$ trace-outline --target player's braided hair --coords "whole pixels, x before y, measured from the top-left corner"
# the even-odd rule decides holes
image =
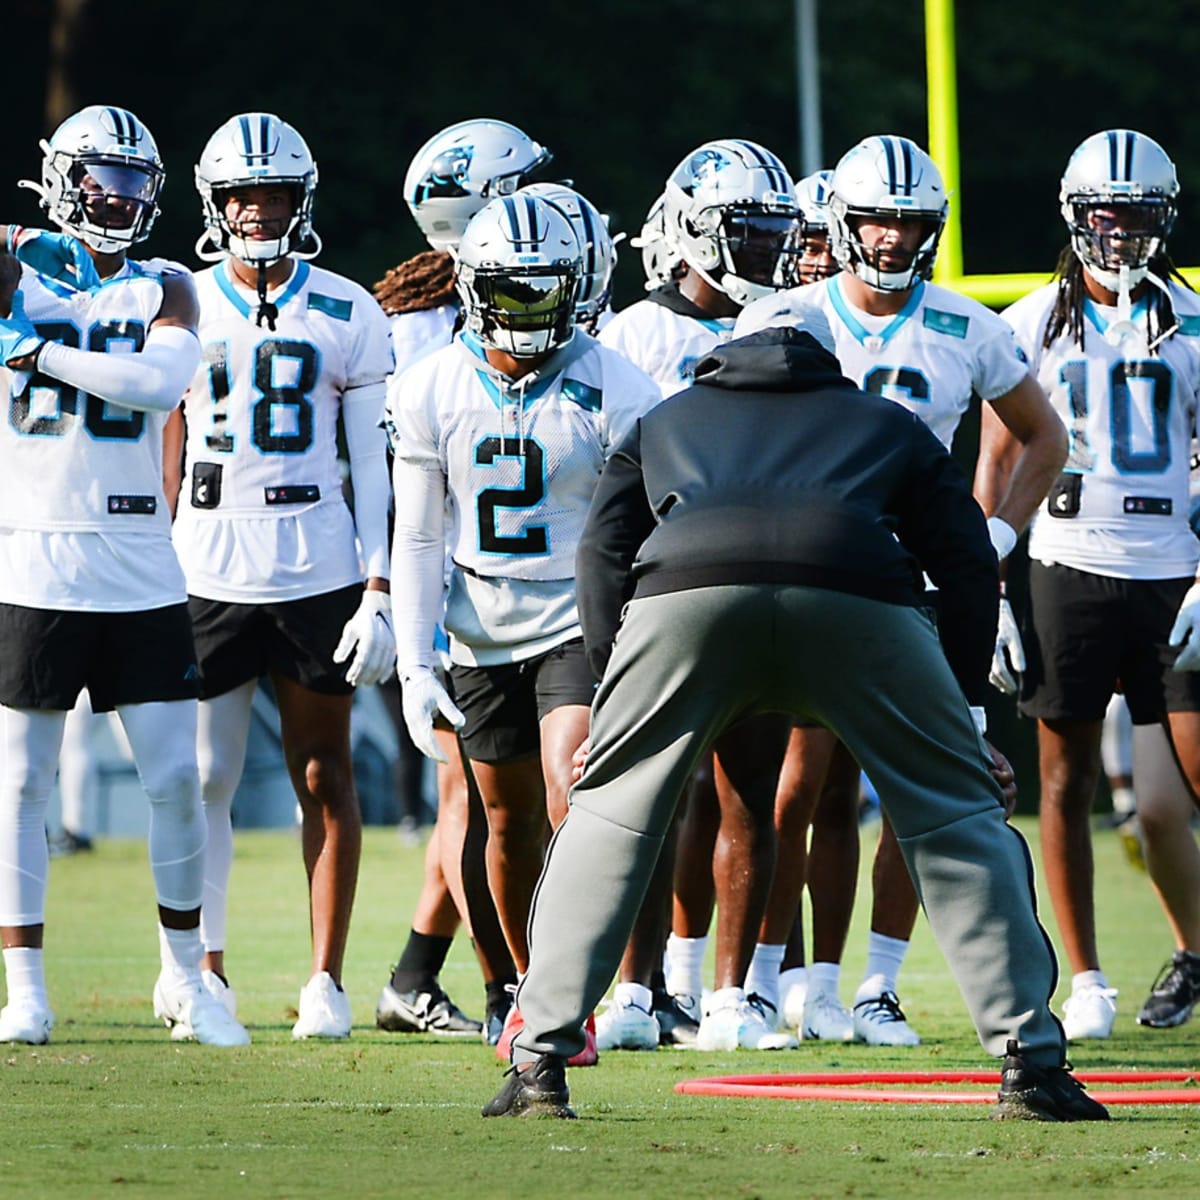
[[[383,279],[374,284],[373,291],[375,298],[389,316],[432,309],[454,301],[454,260],[448,252],[429,250],[420,253],[390,269]]]
[[[1055,276],[1058,280],[1058,292],[1043,339],[1043,348],[1048,348],[1065,329],[1082,350],[1085,332],[1084,303],[1087,294],[1084,282],[1084,266],[1069,243],[1061,252],[1055,270]],[[1161,343],[1175,328],[1176,320],[1170,296],[1164,289],[1151,285],[1148,292],[1148,339],[1153,353],[1157,353]],[[1148,271],[1162,281],[1174,280],[1190,290],[1191,286],[1183,277],[1167,253],[1163,251],[1153,257],[1148,264]]]

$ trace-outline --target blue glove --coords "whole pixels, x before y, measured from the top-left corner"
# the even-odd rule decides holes
[[[13,252],[18,259],[42,275],[84,291],[89,291],[98,286],[101,281],[92,259],[83,244],[70,235],[42,230],[22,230],[16,239],[17,243]]]
[[[19,290],[13,294],[11,305],[11,315],[7,318],[0,318],[0,363],[7,365],[12,360],[18,359],[37,351],[45,341],[25,315],[23,297]]]

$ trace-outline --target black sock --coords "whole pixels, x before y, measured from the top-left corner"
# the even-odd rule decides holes
[[[392,976],[391,985],[397,991],[402,993],[419,989],[428,989],[437,984],[437,978],[452,944],[452,938],[423,934],[411,929],[407,943]]]
[[[487,982],[485,986],[486,998],[486,1013],[489,1018],[496,1014],[506,1014],[512,1003],[512,993],[510,989],[516,985],[516,976]]]

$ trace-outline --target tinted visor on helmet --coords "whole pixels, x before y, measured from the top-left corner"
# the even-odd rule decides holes
[[[91,225],[124,230],[134,225],[143,214],[153,210],[163,177],[161,170],[144,163],[118,163],[85,159],[72,164],[71,182],[78,192],[79,203]]]
[[[760,209],[728,208],[721,215],[719,239],[724,249],[725,267],[734,276],[753,284],[776,288],[791,272],[786,262],[798,251],[799,222],[796,216],[766,212]]]
[[[552,328],[573,310],[578,279],[573,271],[548,270],[516,274],[506,271],[476,271],[471,285],[485,311],[498,327],[511,330],[539,330]]]
[[[1165,198],[1128,202],[1078,197],[1071,200],[1075,231],[1089,260],[1102,269],[1119,270],[1122,266],[1135,267],[1145,266],[1169,233],[1174,219],[1175,211],[1173,203]]]

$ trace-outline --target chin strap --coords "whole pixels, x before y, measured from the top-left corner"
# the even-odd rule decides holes
[[[265,320],[270,331],[274,332],[276,328],[276,320],[279,314],[277,306],[268,300],[267,274],[268,268],[265,262],[259,261],[258,265],[257,288],[259,306],[256,316],[256,327],[261,327]]]

